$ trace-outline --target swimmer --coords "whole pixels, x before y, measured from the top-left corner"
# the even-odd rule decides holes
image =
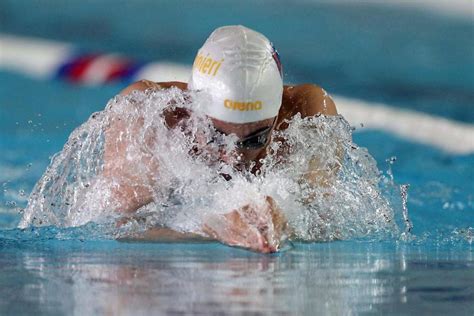
[[[285,121],[299,114],[303,117],[337,114],[336,106],[330,96],[321,88],[313,84],[283,85],[282,68],[278,54],[270,42],[264,35],[243,26],[225,26],[217,29],[212,33],[198,52],[193,65],[191,78],[188,83],[180,82],[163,82],[157,83],[145,80],[134,83],[121,91],[121,95],[126,95],[136,90],[165,89],[176,87],[182,90],[205,90],[211,97],[211,102],[206,110],[206,114],[211,120],[216,130],[226,135],[233,134],[238,138],[236,145],[237,153],[240,157],[240,168],[248,168],[253,165],[252,173],[257,173],[260,167],[259,160],[265,157],[268,147],[272,140],[272,131],[285,129],[289,126]],[[284,215],[272,197],[266,196],[264,201],[258,206],[251,204],[243,205],[222,215],[211,217],[203,225],[202,230],[204,238],[218,241],[231,246],[236,246],[266,253],[278,251],[283,241],[290,233]],[[139,208],[153,201],[153,195],[149,188],[158,185],[149,175],[142,175],[130,172],[136,164],[143,164],[159,174],[160,166],[152,157],[144,156],[141,161],[132,161],[126,158],[127,141],[120,138],[121,133],[131,127],[126,125],[119,119],[114,119],[106,132],[104,159],[104,175],[115,180],[113,195],[119,205],[117,209],[127,214],[131,214]],[[328,172],[318,169],[318,157],[311,158],[305,180],[314,185],[326,185],[329,177]],[[156,228],[145,234],[143,239],[180,240],[199,236],[172,231],[166,228]],[[177,108],[165,113],[165,120],[169,128],[173,128],[181,121],[189,117],[188,110]],[[220,157],[224,162],[226,157]]]

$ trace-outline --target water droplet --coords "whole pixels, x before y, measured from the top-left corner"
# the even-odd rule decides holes
[[[14,201],[6,201],[5,204],[7,207],[11,207],[12,208],[16,207],[17,203]]]

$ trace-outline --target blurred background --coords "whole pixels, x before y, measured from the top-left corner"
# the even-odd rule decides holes
[[[312,82],[324,87],[348,112],[348,120],[355,127],[354,142],[367,147],[378,162],[380,170],[388,170],[387,160],[397,156],[393,169],[397,182],[411,184],[409,206],[421,232],[429,229],[423,218],[435,212],[449,212],[450,227],[474,226],[472,218],[474,186],[473,182],[474,64],[474,37],[473,6],[470,0],[444,1],[323,1],[310,0],[286,1],[183,1],[41,0],[1,0],[0,9],[0,182],[3,186],[0,196],[0,227],[14,227],[18,220],[17,208],[25,205],[27,196],[47,165],[51,156],[60,150],[72,130],[87,119],[92,112],[102,110],[109,99],[129,83],[143,77],[150,79],[184,79],[197,51],[214,28],[224,25],[242,24],[265,34],[274,44],[280,54],[286,83]],[[372,110],[381,113],[383,120],[371,127],[376,118],[371,117]],[[420,138],[410,138],[422,128],[425,134]]]

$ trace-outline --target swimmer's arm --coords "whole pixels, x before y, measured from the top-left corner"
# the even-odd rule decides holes
[[[292,236],[292,232],[288,225],[285,217],[272,198],[267,196],[263,205],[248,204],[224,214],[210,214],[204,219],[202,230],[199,234],[195,233],[179,232],[166,227],[155,227],[141,233],[136,233],[119,237],[118,241],[133,242],[155,241],[158,242],[199,242],[218,241],[230,246],[235,246],[265,253],[278,251],[280,249],[282,240]],[[140,219],[132,216],[124,218],[117,223],[118,228],[132,220],[136,220],[140,221]]]
[[[127,95],[134,91],[138,90],[139,91],[144,91],[148,89],[156,90],[167,89],[172,87],[176,87],[182,90],[186,90],[187,88],[187,83],[175,81],[165,82],[155,82],[147,80],[140,80],[130,85],[124,89],[119,93],[122,95]]]
[[[150,188],[154,185],[153,179],[150,175],[155,174],[158,170],[158,165],[156,159],[151,155],[143,155],[139,161],[129,161],[127,158],[127,149],[133,145],[133,135],[140,135],[134,131],[139,131],[143,123],[143,119],[140,119],[130,126],[126,126],[123,120],[119,117],[111,117],[109,125],[105,133],[104,164],[103,176],[107,178],[113,183],[111,191],[114,201],[114,208],[118,211],[126,213],[131,213],[152,201],[152,192]],[[120,92],[121,95],[126,95],[136,90],[143,91],[149,89],[161,89],[173,87],[177,87],[180,89],[186,89],[187,84],[182,82],[163,82],[157,83],[146,80],[142,80],[132,84]],[[149,170],[148,176],[141,176],[140,172],[136,172],[137,164]],[[170,126],[178,120],[173,115],[166,119]]]

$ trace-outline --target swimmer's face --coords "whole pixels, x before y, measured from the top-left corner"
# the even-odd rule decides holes
[[[242,158],[245,163],[257,159],[258,157],[266,147],[270,140],[271,133],[273,130],[275,118],[272,118],[255,122],[247,123],[230,123],[211,118],[212,121],[215,128],[220,132],[227,135],[234,134],[239,138],[239,142],[237,144],[237,154]]]

